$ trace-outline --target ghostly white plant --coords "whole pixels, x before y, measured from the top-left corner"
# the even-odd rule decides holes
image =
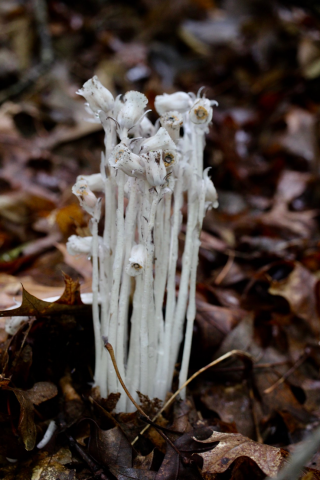
[[[203,173],[203,154],[206,133],[212,118],[212,105],[217,103],[197,95],[181,92],[156,96],[155,107],[160,116],[160,128],[155,126],[145,117],[146,97],[138,92],[131,91],[116,99],[99,81],[97,77],[93,77],[77,92],[87,100],[87,110],[102,123],[105,133],[105,152],[102,156],[101,172],[90,176],[79,176],[73,190],[81,205],[91,216],[91,237],[80,238],[72,235],[67,243],[70,254],[90,254],[93,262],[93,316],[96,358],[94,380],[104,398],[111,392],[122,392],[117,411],[129,411],[133,408],[123,392],[101,340],[105,335],[113,346],[119,370],[129,390],[137,398],[137,391],[162,400],[170,389],[174,367],[182,340],[183,326],[187,317],[186,332],[179,381],[182,385],[187,377],[195,315],[196,276],[201,228],[206,209],[218,206],[216,191],[208,175],[208,168]],[[178,238],[181,226],[184,192],[187,192],[188,213],[180,283],[177,292],[175,281],[179,255]],[[98,238],[101,199],[92,192],[104,191],[105,201],[104,233]],[[184,130],[183,137],[180,131],[183,124]],[[101,310],[97,299],[101,298]]]

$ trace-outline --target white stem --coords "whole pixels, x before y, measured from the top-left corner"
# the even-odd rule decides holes
[[[130,348],[129,350],[127,370],[126,375],[127,383],[127,387],[135,400],[138,400],[137,390],[138,390],[140,382],[140,355],[141,351],[140,344],[140,325],[142,293],[143,282],[142,275],[135,277],[135,289],[133,303],[133,314],[131,318]],[[134,406],[127,397],[127,406],[126,411],[131,412],[135,410]]]
[[[193,327],[196,314],[196,281],[199,250],[201,243],[199,239],[205,212],[204,208],[205,202],[205,188],[203,180],[199,201],[198,221],[194,236],[191,266],[189,301],[187,312],[187,324],[185,336],[183,354],[181,368],[179,376],[179,387],[185,383],[187,379],[190,356],[191,350]],[[183,400],[186,396],[186,388],[181,393]]]
[[[161,205],[161,214],[158,218],[159,207],[157,213],[157,231],[155,234],[155,253],[156,257],[155,266],[155,277],[154,290],[156,317],[157,335],[157,369],[156,380],[154,386],[154,391],[153,395],[161,398],[165,382],[161,382],[164,354],[164,323],[162,310],[168,270],[168,261],[169,257],[168,253],[170,246],[170,225],[171,205],[172,193],[171,191],[164,195],[163,204],[160,203],[159,208]]]
[[[100,269],[99,267],[100,279],[100,293],[105,292],[101,296],[101,336],[105,335],[103,328],[105,322],[108,317],[108,298],[107,294],[108,290],[108,285],[104,267],[105,263],[105,256],[106,250],[104,245],[99,245],[99,261]],[[107,360],[106,354],[107,356],[108,354],[105,348],[102,348],[101,355],[101,372],[100,376],[99,385],[101,397],[106,398],[107,394],[106,370]],[[108,250],[107,253],[108,256]]]
[[[154,321],[153,317],[150,320],[150,304],[154,302],[150,295],[153,293],[153,271],[154,248],[152,236],[154,226],[156,209],[158,202],[158,194],[154,192],[154,197],[151,205],[146,232],[145,244],[146,252],[146,259],[143,277],[143,285],[142,306],[141,319],[140,342],[141,355],[140,360],[140,367],[141,379],[140,384],[141,392],[148,395],[149,389],[149,363],[153,361],[150,344],[154,339],[154,326],[149,323]]]
[[[198,209],[198,198],[196,190],[197,184],[197,179],[193,176],[191,187],[188,196],[188,216],[186,234],[184,251],[182,259],[182,270],[180,280],[178,299],[174,315],[174,322],[171,343],[172,346],[170,352],[170,366],[169,375],[173,373],[174,367],[180,347],[183,326],[186,312],[186,308],[188,297],[188,290],[192,256],[193,241],[193,234],[196,224]]]
[[[137,187],[135,182],[131,191],[129,202],[126,212],[125,227],[125,259],[123,267],[122,280],[119,302],[118,322],[117,341],[116,347],[118,368],[123,379],[125,382],[125,347],[124,342],[127,337],[129,296],[130,296],[131,278],[125,271],[126,266],[130,255],[134,237],[136,223],[137,209]],[[121,385],[119,385],[121,396],[117,406],[117,411],[124,411],[126,400],[126,395]]]
[[[115,254],[113,268],[113,278],[110,301],[109,326],[109,330],[107,334],[110,344],[116,346],[117,333],[119,292],[122,271],[124,243],[124,188],[125,176],[123,172],[118,171],[119,178],[118,179],[118,197],[117,220],[117,236]],[[108,393],[116,393],[118,390],[118,382],[112,363],[108,361]],[[118,363],[118,354],[115,349],[115,355]]]
[[[93,265],[92,282],[93,303],[92,306],[93,317],[93,321],[95,344],[95,368],[94,379],[95,385],[99,385],[101,380],[101,360],[102,346],[100,324],[99,306],[98,302],[99,286],[99,276],[98,253],[99,246],[98,245],[98,220],[94,218],[91,219],[92,231],[92,261]]]
[[[176,298],[176,287],[175,283],[176,275],[176,267],[178,256],[178,237],[182,219],[181,210],[183,199],[182,191],[183,189],[182,183],[178,178],[175,186],[174,197],[173,226],[172,224],[169,260],[167,287],[167,293],[165,319],[164,347],[163,364],[162,374],[159,379],[159,387],[164,396],[168,388],[170,390],[172,379],[170,375],[170,357],[171,347],[172,331]]]

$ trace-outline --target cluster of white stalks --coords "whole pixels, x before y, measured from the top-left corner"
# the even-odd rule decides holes
[[[131,91],[116,98],[100,83],[97,77],[92,77],[77,93],[84,97],[93,121],[101,122],[105,132],[105,149],[101,161],[101,172],[90,176],[79,176],[73,190],[81,205],[91,216],[90,227],[92,236],[83,238],[73,235],[67,245],[69,253],[90,255],[93,265],[93,318],[95,342],[95,366],[94,381],[102,396],[117,392],[122,394],[117,406],[118,411],[131,411],[132,407],[119,382],[102,340],[105,335],[114,348],[119,371],[129,391],[137,400],[137,391],[163,400],[171,387],[173,373],[183,335],[185,320],[187,318],[183,355],[179,381],[182,385],[187,377],[195,312],[196,275],[200,242],[199,238],[204,216],[208,208],[217,206],[217,194],[207,170],[203,171],[203,154],[206,133],[212,118],[212,106],[217,103],[197,95],[181,92],[156,96],[155,107],[160,117],[154,126],[146,116],[147,99],[141,92]],[[187,197],[188,211],[181,275],[178,289],[176,289],[176,274],[179,257],[179,234],[182,222],[182,207]],[[102,198],[97,192],[104,192],[104,231],[102,236],[98,235]]]

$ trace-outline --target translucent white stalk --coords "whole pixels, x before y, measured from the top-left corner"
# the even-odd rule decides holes
[[[170,247],[170,224],[171,206],[172,192],[170,191],[163,197],[163,203],[160,203],[157,213],[157,230],[155,233],[155,254],[156,258],[155,263],[155,283],[154,287],[155,297],[155,315],[157,331],[157,362],[154,389],[153,395],[159,398],[166,394],[163,391],[164,382],[162,382],[162,390],[160,380],[161,378],[164,355],[164,324],[162,311],[168,268],[168,251]],[[161,215],[158,215],[159,209],[161,206]]]
[[[91,232],[93,237],[92,244],[92,262],[93,266],[92,281],[93,305],[92,304],[93,317],[93,321],[95,344],[95,368],[94,379],[95,385],[99,385],[101,380],[101,360],[102,346],[101,335],[100,320],[98,299],[99,289],[99,272],[98,257],[99,253],[98,236],[98,220],[95,218],[91,218]]]
[[[149,392],[149,362],[152,362],[149,342],[154,336],[154,330],[153,325],[150,325],[149,319],[151,295],[153,294],[153,271],[154,247],[152,239],[152,234],[154,226],[156,209],[158,202],[158,194],[154,192],[154,197],[151,205],[146,232],[145,244],[146,250],[146,263],[145,270],[143,274],[143,284],[142,305],[141,318],[140,341],[141,356],[140,359],[140,367],[141,379],[140,386],[142,392]]]
[[[140,388],[140,357],[141,353],[140,344],[140,328],[141,308],[143,281],[142,275],[135,277],[135,289],[133,303],[133,314],[131,318],[131,322],[130,345],[127,366],[126,378],[127,382],[127,387],[135,400],[138,400],[137,390]],[[131,412],[136,410],[130,400],[126,397],[127,403],[126,411]]]
[[[179,388],[186,382],[188,374],[188,369],[190,357],[194,322],[196,315],[196,285],[197,269],[199,254],[199,248],[201,244],[199,239],[205,212],[204,205],[205,207],[205,184],[202,180],[202,187],[199,200],[199,206],[197,227],[194,232],[193,246],[191,266],[190,286],[189,295],[189,302],[187,312],[187,322],[181,367],[179,377]],[[186,395],[186,388],[181,393],[182,398],[185,399]]]
[[[129,300],[131,284],[131,278],[124,270],[122,277],[122,281],[119,301],[118,324],[116,349],[117,353],[118,368],[123,379],[125,379],[125,359],[124,342],[127,337],[127,323]],[[137,188],[136,183],[134,183],[130,194],[129,203],[126,211],[125,228],[125,250],[124,269],[128,261],[133,243],[136,223],[137,207]],[[124,411],[126,403],[126,395],[121,385],[119,385],[121,396],[117,406],[117,411]]]
[[[118,321],[118,306],[120,285],[122,270],[124,251],[124,190],[125,174],[118,170],[118,202],[117,215],[117,233],[116,246],[113,267],[113,279],[110,298],[109,329],[107,333],[107,337],[112,345],[116,345]],[[109,393],[118,391],[118,382],[112,363],[108,362],[108,391]],[[118,363],[118,354],[115,350],[116,359]]]
[[[176,298],[175,278],[176,276],[176,267],[178,256],[178,237],[182,220],[181,209],[183,201],[183,194],[182,196],[183,187],[182,182],[177,179],[174,192],[174,204],[173,219],[171,233],[169,260],[167,286],[167,296],[165,318],[164,349],[163,366],[162,373],[159,379],[159,385],[160,391],[165,392],[166,390],[170,390],[172,378],[169,373],[170,365],[170,360],[172,328],[174,319],[174,313]]]
[[[188,216],[184,251],[182,259],[182,270],[181,274],[178,298],[174,315],[174,323],[171,341],[170,358],[170,372],[173,371],[177,357],[181,341],[183,325],[185,317],[188,297],[188,291],[191,266],[193,243],[193,234],[196,223],[199,205],[198,204],[198,197],[196,191],[197,182],[195,177],[193,179],[192,185],[188,197]]]

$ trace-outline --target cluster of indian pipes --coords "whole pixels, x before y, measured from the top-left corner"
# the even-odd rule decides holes
[[[203,154],[206,133],[212,118],[212,106],[217,103],[202,96],[181,92],[156,96],[155,108],[160,116],[154,126],[146,116],[147,98],[141,92],[131,91],[116,98],[99,81],[96,76],[86,82],[77,93],[87,99],[86,107],[93,121],[101,122],[105,132],[105,149],[101,161],[101,172],[90,176],[79,176],[73,190],[81,205],[91,215],[90,228],[92,236],[83,238],[74,235],[69,238],[67,247],[70,254],[87,254],[92,258],[93,270],[92,288],[93,294],[93,318],[95,342],[95,368],[94,381],[104,398],[113,391],[122,393],[117,406],[118,411],[129,411],[133,409],[118,380],[102,338],[106,336],[113,347],[121,376],[132,395],[137,399],[137,391],[163,400],[171,387],[173,373],[183,336],[185,317],[187,321],[179,382],[183,384],[187,377],[195,312],[196,275],[198,260],[199,238],[206,209],[217,206],[217,193],[206,168],[203,172]],[[178,289],[176,289],[176,273],[179,256],[178,238],[182,222],[181,210],[186,197],[188,202],[188,212],[181,274]],[[97,234],[101,216],[105,218],[103,236]],[[105,213],[101,215],[102,196],[99,192],[104,192]]]

